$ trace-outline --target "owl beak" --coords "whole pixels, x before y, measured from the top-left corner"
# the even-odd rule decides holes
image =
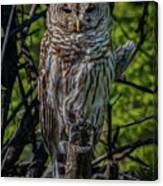
[[[81,19],[77,18],[76,23],[76,31],[79,32],[80,32],[80,20]]]

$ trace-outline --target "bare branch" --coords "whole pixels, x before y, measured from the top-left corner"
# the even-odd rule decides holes
[[[40,18],[40,17],[45,16],[46,12],[46,10],[43,11],[39,13],[37,13],[30,18],[30,19],[23,22],[22,24],[18,25],[17,26],[17,27],[9,32],[9,37],[11,37],[15,35],[15,34],[19,32],[26,27],[28,27],[35,21]]]
[[[1,61],[3,61],[4,56],[7,43],[8,42],[9,34],[10,29],[13,17],[15,9],[15,5],[13,5],[11,9],[11,10],[8,22],[5,36],[2,48],[1,57]]]
[[[1,127],[2,131],[0,132],[5,131],[5,129],[8,125],[16,116],[20,109],[23,105],[23,101],[21,102],[20,102],[16,108],[15,107],[15,111],[14,109],[11,115],[7,120],[5,123],[3,123]],[[30,88],[25,97],[27,99],[30,95],[31,97],[31,95],[33,92],[36,86],[36,83],[34,86]]]
[[[155,115],[151,115],[149,116],[148,116],[144,118],[139,118],[134,121],[130,122],[120,125],[117,126],[112,129],[112,131],[115,131],[116,129],[116,131],[122,128],[126,128],[132,126],[142,123],[147,120],[153,119],[157,119]],[[103,132],[107,132],[108,130],[109,129],[104,129]]]
[[[132,152],[137,148],[145,145],[157,144],[157,140],[152,138],[148,138],[150,139],[142,140],[138,140],[135,142],[131,144],[128,144],[126,145],[112,150],[112,155],[115,155],[116,160],[122,159],[123,156],[123,159],[127,155]],[[92,165],[94,166],[101,162],[102,161],[107,159],[107,153],[105,153],[105,154],[92,161]]]
[[[145,87],[143,87],[134,83],[130,82],[126,80],[119,79],[115,82],[121,83],[126,85],[131,86],[141,91],[151,94],[153,94],[157,92],[157,88],[154,90],[150,90],[149,88]]]
[[[149,168],[149,165],[139,158],[138,157],[134,157],[130,155],[127,155],[127,159],[128,158],[146,167]]]
[[[2,176],[6,176],[7,173],[12,166],[13,168],[16,161],[17,161],[25,145],[26,144],[27,144],[31,135],[35,129],[36,124],[37,126],[38,120],[38,110],[36,109],[34,114],[32,114],[32,108],[37,108],[36,105],[38,103],[37,99],[34,99],[31,105],[26,111],[18,128],[9,141],[7,145],[6,144],[2,150]]]
[[[155,119],[155,116],[153,115],[149,116],[148,116],[144,118],[139,118],[132,122],[129,122],[125,124],[121,125],[118,126],[119,129],[124,128],[125,128],[139,124],[144,122],[145,121],[152,119]],[[116,127],[111,130],[117,130],[117,127]]]
[[[32,161],[32,162],[28,168],[26,175],[26,177],[40,177],[42,174],[45,168],[45,165],[44,165],[47,159],[48,155],[46,151],[45,150],[43,143],[42,142],[38,150],[37,149],[34,155],[34,157]]]

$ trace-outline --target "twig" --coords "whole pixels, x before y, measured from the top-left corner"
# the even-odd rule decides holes
[[[26,99],[26,95],[23,85],[22,81],[20,77],[19,72],[17,74],[18,83],[20,92],[22,97],[22,101],[25,107],[27,107],[28,104]]]
[[[142,16],[139,20],[139,24],[137,30],[136,29],[137,33],[140,29],[140,38],[138,43],[137,44],[137,45],[133,51],[128,59],[127,64],[126,62],[126,66],[128,66],[134,58],[137,52],[140,48],[143,43],[144,43],[147,33],[144,33],[144,27],[146,20],[145,22],[145,17],[148,13],[148,3],[145,3],[143,12]]]
[[[127,159],[128,158],[146,167],[149,168],[149,165],[139,158],[138,157],[134,157],[130,155],[127,155]]]
[[[32,6],[29,13],[29,17],[31,18],[35,12],[37,7],[37,5],[32,5]],[[25,33],[28,33],[29,31],[30,24],[29,26],[25,28]]]
[[[141,48],[140,47],[140,52],[141,52],[147,57],[151,60],[153,57],[153,56],[148,53],[145,49]]]
[[[4,39],[3,46],[2,46],[1,61],[3,61],[4,56],[7,43],[8,42],[9,34],[10,29],[13,17],[15,8],[15,5],[13,5],[11,10],[8,22],[6,32]]]
[[[31,25],[32,23],[38,19],[43,16],[45,16],[46,12],[46,10],[43,11],[34,15],[28,20],[24,21],[23,23],[19,25],[14,29],[9,32],[9,38],[13,36],[17,33],[19,32],[24,28]]]
[[[112,129],[112,131],[116,131],[117,133],[117,130],[124,128],[125,128],[136,125],[142,123],[147,120],[154,119],[155,119],[156,116],[154,115],[150,115],[152,116],[148,116],[144,118],[139,118],[134,121],[130,122],[120,125],[117,126]],[[108,130],[109,129],[104,129],[103,132],[107,132]]]
[[[134,83],[124,80],[120,79],[119,78],[116,82],[131,86],[141,91],[151,94],[153,94],[157,92],[157,88],[154,90],[150,90],[149,88],[145,87],[143,87]]]
[[[113,131],[116,130],[118,129],[116,128],[122,129],[120,128],[125,128],[136,125],[140,123],[142,123],[147,120],[154,119],[155,117],[156,116],[153,115],[143,118],[136,119],[135,121],[126,123],[127,124],[119,125],[119,126],[112,129]]]
[[[27,34],[22,33],[22,36],[17,37],[17,41],[25,39],[25,38],[33,35],[34,34],[35,34],[40,31],[40,28],[38,28],[33,31]]]
[[[136,125],[142,123],[147,120],[154,119],[155,119],[155,115],[152,115],[144,118],[140,118],[132,122],[129,122],[125,124],[114,127],[112,130],[113,132],[115,129],[115,133],[113,137],[112,143],[112,147],[115,147],[115,144],[117,140],[119,135],[120,129],[125,128]],[[107,131],[105,130],[104,130],[105,132]]]
[[[30,18],[34,13],[36,10],[38,5],[37,4],[33,4],[30,10],[29,14]]]
[[[112,146],[114,149],[115,145],[115,144],[118,138],[120,130],[120,127],[118,125],[115,130],[116,130],[112,140]]]
[[[131,144],[128,144],[126,145],[112,150],[112,155],[115,155],[116,157],[116,154],[120,153],[120,154],[117,158],[116,160],[122,159],[122,155],[124,157],[135,150],[137,148],[145,145],[156,144],[157,144],[157,140],[152,138],[148,138],[150,139],[142,140],[138,140],[135,142]],[[92,165],[94,166],[101,162],[102,161],[107,159],[108,155],[106,152],[105,154],[92,161]]]
[[[3,123],[2,127],[2,131],[0,132],[5,131],[5,129],[8,125],[13,119],[14,118],[15,118],[20,109],[23,105],[23,101],[22,103],[21,101],[12,113],[13,114],[9,117],[5,123],[6,124]],[[30,96],[33,92],[33,91],[36,86],[35,84],[34,87],[30,88],[30,89],[27,93],[25,97],[28,98],[28,96]]]

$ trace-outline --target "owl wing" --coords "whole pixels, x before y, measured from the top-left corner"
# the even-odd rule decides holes
[[[42,134],[44,139],[45,145],[47,149],[50,153],[52,156],[54,153],[54,151],[57,151],[59,139],[59,126],[57,114],[57,110],[55,109],[59,108],[58,102],[56,98],[57,98],[57,92],[59,80],[58,75],[57,67],[57,63],[55,55],[51,52],[51,48],[47,41],[48,41],[48,37],[45,33],[45,36],[41,44],[40,58],[39,67],[39,79],[38,83],[40,107],[40,121]]]

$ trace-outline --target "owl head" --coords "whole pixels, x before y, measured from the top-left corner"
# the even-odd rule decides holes
[[[70,33],[73,32],[81,33],[82,32],[88,32],[89,30],[96,29],[96,30],[103,25],[107,26],[108,27],[111,21],[110,14],[109,3],[65,3],[63,4],[56,4],[50,5],[47,14],[47,19],[46,24],[47,22],[47,27],[49,30],[53,30],[56,28],[60,28],[62,31]]]

